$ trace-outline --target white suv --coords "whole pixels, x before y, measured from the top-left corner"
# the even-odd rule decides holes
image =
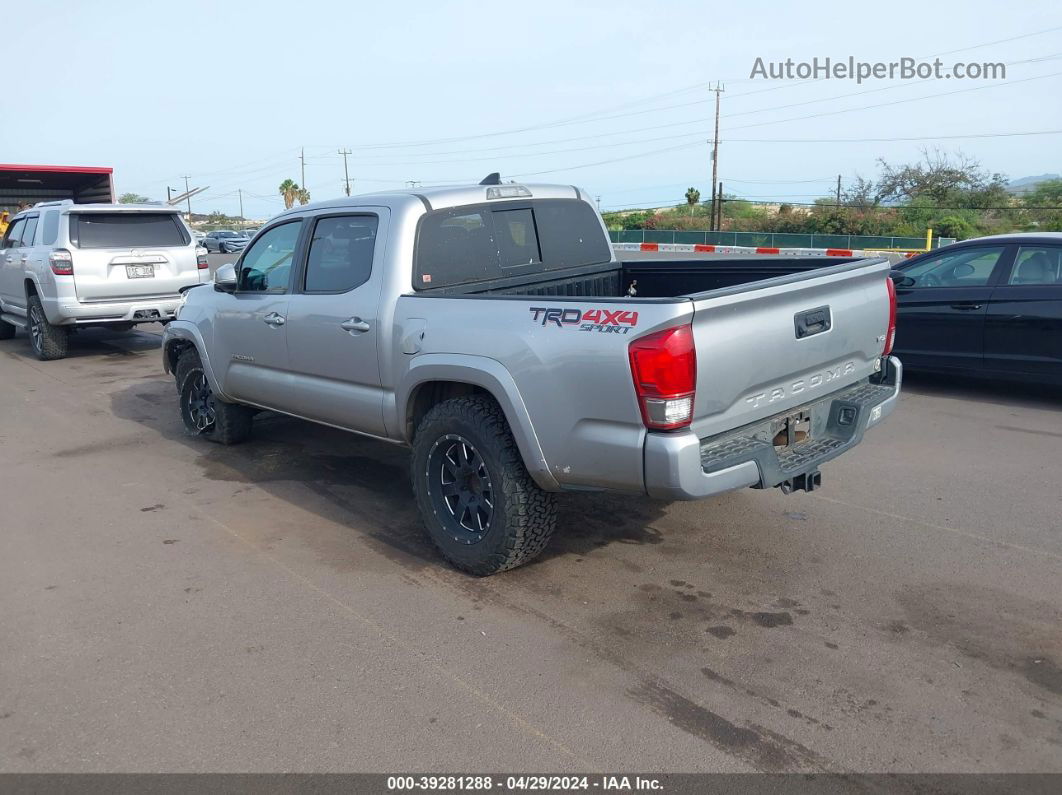
[[[129,329],[138,323],[171,321],[181,300],[181,289],[210,280],[205,249],[199,248],[177,210],[166,206],[122,204],[77,204],[67,201],[41,203],[13,217],[0,247],[0,339],[11,339],[17,327],[28,330],[35,353],[42,360],[60,359],[66,355],[68,333],[72,326],[106,326]]]

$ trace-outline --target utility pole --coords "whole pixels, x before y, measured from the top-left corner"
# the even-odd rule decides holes
[[[238,189],[239,205],[239,212],[241,223],[245,223],[244,212],[243,214],[242,193],[242,188]]]
[[[300,187],[306,189],[305,178],[305,161],[304,146],[300,151],[301,173],[301,178]]]
[[[841,202],[841,175],[838,175],[837,179],[836,196],[836,203],[840,208]]]
[[[719,181],[717,190],[718,204],[718,217],[716,227],[718,231],[722,231],[723,209],[723,183]]]
[[[185,175],[183,178],[186,184],[186,191],[189,195],[186,197],[187,207],[187,221],[189,225],[191,225],[192,219],[192,214],[190,202],[190,197],[189,176]]]
[[[601,198],[598,194],[598,196],[596,196],[596,202],[598,213],[600,213],[601,205]]]
[[[714,179],[711,185],[711,199],[709,225],[709,231],[715,231],[715,222],[717,202],[716,189],[716,184]],[[714,151],[710,151],[710,156],[714,161]],[[711,148],[713,141],[712,140],[708,140],[707,143]]]
[[[720,95],[725,89],[721,82],[717,81],[715,88],[709,89],[715,93],[715,116],[714,133],[712,155],[712,178],[713,190],[718,180],[719,143]],[[713,217],[717,214],[721,222],[722,212],[715,209],[716,201],[713,199]],[[720,206],[722,203],[721,190],[716,197]]]
[[[345,192],[348,197],[351,195],[351,188],[348,167],[347,158],[352,152],[348,149],[343,148],[339,150],[339,154],[343,157],[344,167],[344,176]]]

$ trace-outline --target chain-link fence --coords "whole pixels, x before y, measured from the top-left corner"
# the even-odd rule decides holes
[[[723,232],[668,230],[620,230],[609,232],[613,243],[706,244],[710,245],[791,248],[826,248],[882,250],[886,249],[925,250],[925,237],[876,236],[745,232]],[[932,247],[936,248],[955,241],[950,238],[933,238]]]

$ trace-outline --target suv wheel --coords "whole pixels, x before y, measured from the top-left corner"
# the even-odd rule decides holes
[[[35,353],[40,360],[45,361],[62,359],[67,355],[69,331],[68,327],[51,325],[48,321],[39,297],[35,294],[28,297],[27,308],[28,328],[32,346]]]
[[[252,428],[254,411],[248,407],[222,401],[213,394],[197,351],[190,349],[181,354],[176,369],[176,376],[182,420],[189,435],[205,438],[226,445],[242,442],[249,436]]]
[[[450,399],[432,408],[421,422],[413,442],[412,479],[416,499],[430,538],[447,560],[460,569],[482,577],[530,562],[545,549],[557,525],[555,497],[537,486],[527,471],[499,405],[491,397],[475,396]]]
[[[220,245],[219,243],[219,253],[225,254],[229,253],[227,245],[225,243],[221,243]]]

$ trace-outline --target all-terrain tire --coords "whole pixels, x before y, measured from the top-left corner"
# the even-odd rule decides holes
[[[67,357],[69,329],[63,326],[55,326],[48,322],[39,296],[30,294],[27,304],[27,323],[31,341],[31,345],[38,358],[43,361],[57,360]]]
[[[223,401],[212,393],[198,352],[192,347],[180,354],[176,370],[176,376],[182,420],[189,435],[203,438],[225,445],[232,445],[244,441],[251,433],[255,411],[248,407]]]
[[[554,495],[542,490],[528,473],[501,408],[492,397],[479,395],[451,399],[434,406],[421,421],[414,438],[411,473],[415,497],[430,538],[446,559],[459,569],[477,576],[485,576],[523,565],[541,554],[555,531],[557,510]],[[448,500],[459,501],[458,495],[444,496],[447,485],[438,457],[447,445],[470,450],[480,477],[467,476],[490,487],[482,491],[482,485],[472,487],[490,495],[491,512],[486,527],[478,532],[465,529]]]

